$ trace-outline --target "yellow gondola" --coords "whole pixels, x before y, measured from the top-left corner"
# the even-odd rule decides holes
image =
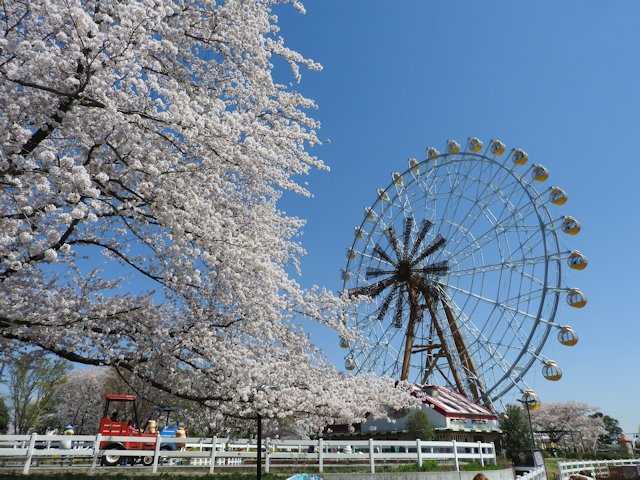
[[[567,302],[571,307],[578,308],[583,308],[587,303],[587,299],[583,292],[575,288],[573,288],[568,290],[567,297]]]
[[[481,140],[476,137],[473,137],[469,139],[469,150],[472,152],[477,153],[481,151],[483,147],[483,144]]]
[[[454,140],[448,140],[447,143],[447,147],[448,153],[452,154],[456,154],[460,153],[461,147],[459,143]]]
[[[426,152],[427,154],[427,158],[431,160],[434,159],[440,155],[440,153],[437,149],[433,147],[429,147]]]
[[[519,148],[515,148],[513,152],[513,162],[517,165],[524,165],[527,163],[528,159],[528,154],[523,150]]]
[[[378,189],[377,190],[378,198],[383,201],[389,203],[391,200],[385,189],[380,188]]]
[[[575,346],[578,342],[579,338],[571,326],[566,325],[561,327],[558,333],[558,339],[559,343],[565,346]]]
[[[580,224],[574,217],[570,216],[564,216],[562,219],[562,231],[569,235],[576,235],[580,232],[581,228]]]
[[[552,360],[546,360],[543,365],[542,373],[545,379],[552,381],[559,381],[562,377],[562,371],[556,362]]]
[[[583,270],[587,267],[588,263],[587,258],[580,252],[574,249],[569,255],[567,261],[568,265],[571,269],[578,270]]]
[[[506,147],[504,143],[497,139],[493,139],[491,143],[491,153],[498,156],[503,155],[506,149]]]
[[[547,180],[549,176],[549,173],[547,169],[543,165],[537,164],[533,166],[532,172],[532,176],[535,181],[537,181],[542,182]]]
[[[409,166],[411,170],[415,175],[419,175],[420,174],[419,163],[417,159],[412,157],[412,158],[409,159]]]
[[[369,207],[368,207],[366,208],[365,209],[365,220],[369,222],[373,222],[375,221],[377,217],[373,209]]]
[[[559,187],[552,187],[550,191],[549,199],[552,204],[557,205],[563,205],[568,201],[568,197],[565,191]]]

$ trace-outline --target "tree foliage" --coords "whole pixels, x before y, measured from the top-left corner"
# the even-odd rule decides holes
[[[7,379],[11,411],[11,419],[14,431],[18,434],[25,434],[38,429],[46,428],[47,421],[55,412],[55,395],[58,389],[66,380],[65,374],[69,369],[68,362],[45,355],[41,352],[26,352],[17,357],[8,365]]]
[[[618,420],[612,417],[601,412],[597,412],[593,414],[590,417],[598,419],[598,418],[602,419],[603,425],[606,432],[598,437],[598,443],[602,445],[608,445],[617,444],[618,441],[623,432]]]
[[[214,2],[197,0],[38,0],[4,2],[0,22],[7,26],[0,35],[0,338],[38,347],[69,360],[96,366],[114,366],[169,394],[206,406],[218,414],[243,418],[305,416],[319,423],[335,418],[354,420],[377,410],[383,401],[399,406],[410,401],[386,379],[345,377],[329,364],[303,332],[293,326],[294,317],[304,315],[353,339],[343,325],[344,300],[324,290],[304,290],[287,272],[298,267],[304,251],[297,238],[304,221],[286,215],[277,205],[284,190],[310,195],[299,179],[313,169],[327,168],[310,150],[318,144],[318,122],[309,116],[316,103],[298,93],[295,84],[279,85],[272,78],[273,64],[283,60],[291,66],[295,82],[300,81],[300,67],[319,71],[321,66],[287,47],[279,32],[274,5],[288,2],[302,11],[300,1],[259,0]]]
[[[507,405],[504,412],[500,417],[500,428],[503,433],[501,442],[505,451],[507,456],[517,463],[524,452],[528,452],[531,450],[530,439],[530,430],[526,411],[518,405]]]
[[[417,409],[410,413],[407,422],[407,429],[411,439],[432,440],[434,437],[434,432],[433,427],[426,413],[423,409]]]
[[[540,408],[532,412],[532,417],[534,428],[545,432],[553,443],[558,443],[562,440],[573,435],[574,441],[584,442],[584,448],[592,450],[597,449],[597,441],[600,436],[605,433],[604,423],[602,417],[595,417],[591,415],[596,412],[595,408],[580,402],[568,402],[564,403],[543,403]]]
[[[10,416],[8,408],[4,397],[0,395],[0,434],[7,433],[10,421]]]

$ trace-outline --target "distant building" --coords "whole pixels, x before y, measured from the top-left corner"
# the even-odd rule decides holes
[[[435,431],[435,440],[452,440],[468,442],[496,442],[501,433],[498,416],[487,408],[477,404],[458,393],[440,386],[427,385],[421,387],[416,385],[416,395],[422,399],[422,407]],[[326,436],[333,438],[363,438],[398,439],[407,438],[407,422],[412,410],[405,410],[390,414],[391,419],[370,418],[363,423],[352,426],[334,426]]]

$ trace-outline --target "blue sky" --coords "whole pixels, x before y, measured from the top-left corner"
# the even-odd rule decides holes
[[[562,306],[557,319],[573,325],[581,338],[573,349],[559,346],[552,337],[545,352],[561,364],[565,377],[559,382],[546,382],[535,367],[527,379],[545,401],[585,401],[620,419],[625,431],[637,431],[640,423],[638,361],[640,291],[636,278],[640,263],[636,249],[640,227],[638,215],[640,164],[636,154],[640,140],[638,77],[640,73],[637,50],[640,38],[640,5],[636,2],[567,1],[563,2],[381,1],[307,0],[305,17],[288,8],[277,10],[288,44],[325,65],[323,73],[303,73],[302,92],[318,101],[324,144],[316,153],[330,165],[332,173],[315,173],[308,179],[315,198],[308,200],[286,196],[283,208],[308,220],[302,239],[309,253],[304,260],[301,281],[306,287],[316,283],[337,290],[346,250],[352,239],[353,227],[361,221],[363,208],[373,201],[376,188],[388,184],[392,170],[404,170],[408,156],[421,156],[428,145],[444,148],[445,139],[500,138],[510,147],[519,146],[527,150],[532,161],[543,163],[551,170],[550,183],[562,186],[570,195],[563,212],[580,218],[583,228],[580,237],[563,239],[566,246],[582,250],[591,261],[588,270],[570,276],[570,282],[587,293],[590,305],[578,312]],[[334,335],[312,329],[312,336],[338,364],[343,360]]]

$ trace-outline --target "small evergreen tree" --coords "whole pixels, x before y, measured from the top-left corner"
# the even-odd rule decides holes
[[[434,432],[433,427],[429,421],[427,414],[421,409],[419,409],[410,414],[407,421],[407,427],[409,435],[412,439],[431,440],[434,438]]]
[[[500,427],[503,433],[502,444],[507,456],[515,462],[518,462],[521,455],[530,451],[530,430],[526,414],[522,408],[516,405],[507,405],[500,419]]]

